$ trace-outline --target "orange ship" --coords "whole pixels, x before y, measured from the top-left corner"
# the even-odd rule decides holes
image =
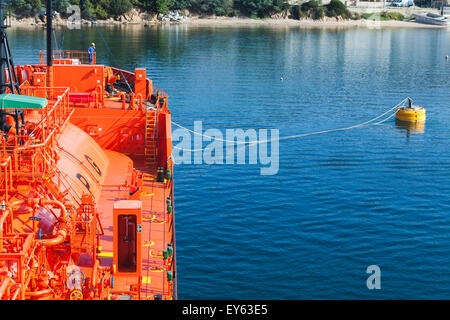
[[[47,50],[40,52],[40,64],[14,66],[5,31],[7,26],[1,23],[0,64],[0,94],[0,299],[7,300],[41,299],[100,300],[128,300],[132,299],[169,300],[177,298],[176,271],[176,257],[171,120],[167,94],[154,87],[144,68],[129,72],[97,63],[95,53],[90,56],[87,51],[53,51],[51,47],[51,1],[47,1]],[[1,1],[0,18],[3,22],[3,1]]]

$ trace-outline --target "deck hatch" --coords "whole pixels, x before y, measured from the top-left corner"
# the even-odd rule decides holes
[[[138,200],[119,200],[114,203],[113,210],[113,263],[117,268],[114,276],[134,276],[138,279],[141,275],[142,261],[141,263],[142,242],[141,238],[142,236],[141,230],[142,226],[142,202]]]

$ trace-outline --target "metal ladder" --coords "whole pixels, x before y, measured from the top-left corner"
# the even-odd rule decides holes
[[[157,153],[157,110],[152,108],[146,107],[145,134],[145,147],[144,145],[145,163],[147,165],[152,166],[156,165],[157,159],[156,157]]]

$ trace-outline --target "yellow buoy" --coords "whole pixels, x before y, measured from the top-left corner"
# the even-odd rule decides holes
[[[424,133],[425,129],[425,121],[417,121],[413,122],[396,120],[396,126],[401,129],[407,129],[405,130],[409,133]]]
[[[410,122],[425,121],[426,119],[426,109],[420,106],[402,106],[397,109],[396,114],[396,119],[400,121]]]

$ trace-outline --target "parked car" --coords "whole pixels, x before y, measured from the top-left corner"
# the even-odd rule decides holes
[[[414,0],[394,0],[391,5],[393,6],[400,7],[407,7],[414,6]]]

